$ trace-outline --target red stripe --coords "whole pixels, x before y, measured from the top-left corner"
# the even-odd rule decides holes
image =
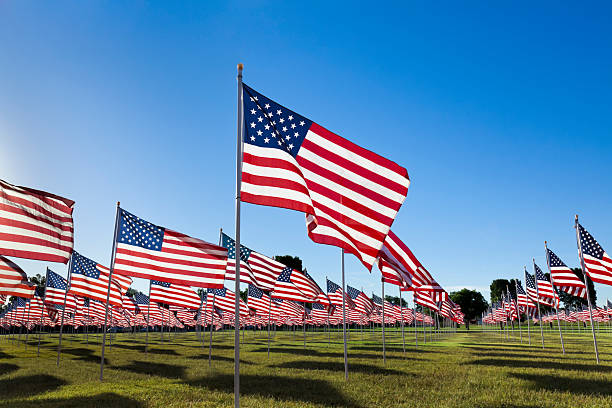
[[[291,180],[278,177],[274,177],[262,176],[244,172],[243,171],[242,180],[243,183],[266,187],[272,187],[279,188],[287,190],[296,191],[304,194],[308,196],[309,192],[307,188],[302,184]]]
[[[12,234],[8,233],[0,233],[0,239],[1,241],[21,243],[39,246],[42,247],[49,248],[70,253],[72,250],[71,246],[60,245],[60,244],[52,241],[48,241],[40,238],[35,238],[23,235]],[[72,241],[69,242],[71,245]]]
[[[312,207],[301,202],[285,198],[282,198],[267,196],[256,195],[242,191],[241,194],[241,201],[259,205],[262,205],[288,209],[302,212],[312,214],[314,211]]]
[[[39,197],[49,205],[58,209],[69,216],[63,216],[55,214],[30,200],[7,194],[5,190],[0,190],[0,197],[9,202],[17,204],[13,208],[17,209],[19,213],[27,216],[31,218],[39,219],[41,222],[50,223],[54,221],[49,221],[46,217],[53,219],[56,222],[68,222],[72,223],[72,208],[69,212],[61,208],[57,208],[56,204],[52,202],[49,202]],[[18,207],[25,207],[31,210],[31,212],[26,212]],[[41,216],[36,215],[35,213],[41,214]]]
[[[69,254],[68,256],[64,256],[40,252],[20,250],[5,248],[3,248],[0,241],[0,250],[4,255],[14,257],[35,260],[47,261],[52,262],[63,263],[67,263],[69,259]]]

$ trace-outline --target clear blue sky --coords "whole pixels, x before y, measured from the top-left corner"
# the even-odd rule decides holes
[[[220,227],[233,231],[236,116],[236,62],[245,63],[245,82],[264,94],[337,133],[406,167],[413,181],[393,228],[447,290],[471,286],[487,294],[491,279],[519,277],[532,258],[544,265],[544,239],[569,266],[578,265],[573,219],[575,212],[608,252],[612,251],[612,53],[612,11],[609,4],[590,2],[588,8],[552,2],[492,6],[490,2],[427,5],[321,2],[210,2],[0,1],[0,179],[46,190],[75,199],[76,250],[106,265],[110,261],[115,204],[119,199],[125,209],[151,221],[216,243]],[[340,249],[312,243],[307,237],[302,213],[245,204],[243,208],[243,242],[260,253],[298,255],[321,285],[326,277],[340,281]],[[367,273],[354,257],[347,257],[347,283],[380,293],[380,272]],[[19,260],[29,274],[44,273],[46,263]],[[599,298],[612,297],[612,290],[598,285]],[[49,265],[65,276],[65,265]]]

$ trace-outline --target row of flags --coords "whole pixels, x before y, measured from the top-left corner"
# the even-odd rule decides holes
[[[482,321],[488,324],[494,324],[509,321],[518,320],[518,316],[516,313],[516,305],[514,297],[510,294],[506,294],[502,297],[506,299],[499,302],[495,302],[483,316]],[[578,308],[574,307],[560,310],[556,312],[551,311],[544,313],[541,317],[542,322],[546,323],[556,321],[557,320],[570,323],[581,322],[586,322],[590,320],[588,307],[583,305]],[[612,320],[612,303],[608,300],[606,305],[602,307],[596,305],[593,309],[593,320],[604,323]],[[528,316],[537,322],[538,318],[535,312],[535,305],[529,309]]]

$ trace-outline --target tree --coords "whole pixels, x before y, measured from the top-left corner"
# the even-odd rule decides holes
[[[400,297],[398,297],[386,295],[385,298],[388,302],[394,305],[400,305]],[[408,307],[408,303],[406,299],[402,298],[402,307]]]
[[[36,284],[39,287],[44,288],[46,285],[46,276],[42,276],[39,274],[34,275],[36,276],[31,276],[29,277],[29,281]]]
[[[574,296],[570,295],[563,291],[560,290],[558,291],[560,299],[564,304],[565,308],[572,307],[580,307],[583,305],[587,305],[588,301],[584,298]],[[597,296],[596,295],[596,291],[593,283],[591,279],[587,276],[587,280],[589,292],[592,304],[596,305]],[[582,282],[584,282],[582,270],[581,268],[571,268],[572,270]]]
[[[284,255],[280,256],[275,256],[274,259],[279,262],[293,269],[301,272],[305,270],[306,269],[302,269],[302,261],[299,257],[295,256],[296,257],[289,255]]]
[[[464,288],[459,291],[450,293],[450,297],[452,301],[461,307],[461,311],[464,313],[466,321],[466,327],[469,331],[469,322],[476,319],[484,313],[488,308],[488,304],[483,296],[480,292]]]
[[[511,284],[509,280],[505,279],[497,279],[493,280],[490,286],[491,298],[491,303],[496,302],[501,300],[501,296],[502,292],[506,292],[506,288],[510,288]]]
[[[139,292],[135,290],[136,289],[130,287],[130,289],[129,287],[126,293],[126,295],[132,297],[137,293]]]

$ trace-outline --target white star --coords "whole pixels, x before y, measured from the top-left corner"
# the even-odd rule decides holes
[[[292,130],[293,128],[294,130],[296,126],[293,122],[291,125]]]
[[[251,114],[255,114],[256,112],[256,110],[255,109],[251,109],[251,112],[250,110]]]
[[[281,141],[279,139],[278,143],[279,147],[281,145]]]
[[[257,125],[253,122],[249,125],[251,125],[251,128],[255,128],[256,126]]]
[[[277,112],[277,116],[278,114],[279,116],[283,113],[282,112],[281,110],[277,110],[276,114]]]
[[[288,135],[284,138],[288,141],[290,140],[290,136]]]
[[[257,139],[253,136],[250,137],[251,141],[255,141]]]
[[[299,133],[297,132],[295,132],[294,135],[295,138],[299,137]]]
[[[284,123],[285,119],[284,118],[280,118],[279,121],[281,124]]]
[[[265,109],[269,109],[270,105],[268,104],[266,104],[264,105]]]
[[[291,115],[289,115],[288,118],[290,121],[293,120],[293,116]]]
[[[304,126],[305,124],[305,122],[304,121],[300,121],[300,124],[299,122],[300,126]]]
[[[263,119],[260,115],[258,118],[258,122],[262,122],[263,120]]]
[[[294,145],[293,144],[289,144],[289,149],[293,149]]]
[[[269,130],[270,128],[271,127],[267,124],[264,126],[265,130]]]
[[[265,139],[264,137],[264,141],[265,143],[269,143],[269,141],[270,139],[266,137]]]
[[[287,127],[283,127],[282,130],[283,132],[287,132]]]
[[[260,130],[257,130],[257,135],[260,136],[264,133]]]

